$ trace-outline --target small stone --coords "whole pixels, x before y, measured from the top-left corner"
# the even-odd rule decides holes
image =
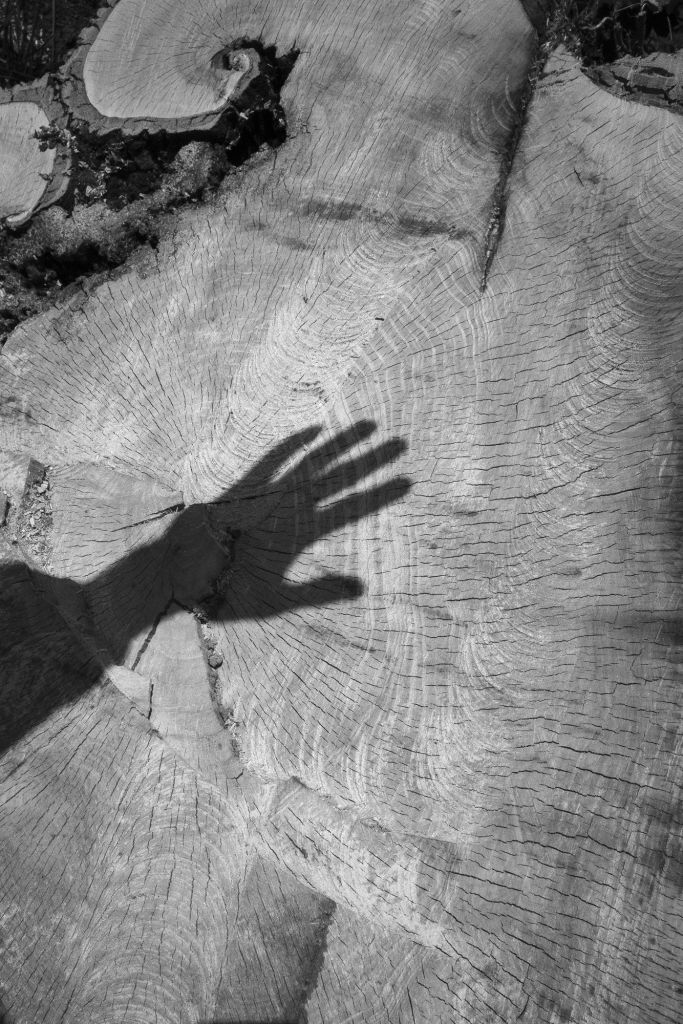
[[[208,659],[208,663],[210,667],[214,669],[218,669],[223,663],[223,658],[220,654],[215,651],[210,653]]]

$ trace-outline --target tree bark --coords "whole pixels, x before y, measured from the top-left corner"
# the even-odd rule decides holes
[[[517,0],[482,3],[411,2],[179,5],[122,0],[99,29],[74,90],[120,130],[165,129],[184,66],[164,34],[187,37],[196,72],[179,119],[223,115],[206,97],[221,51],[252,42],[298,56],[281,91],[288,141],[257,153],[201,203],[179,210],[149,249],[112,274],[67,289],[53,308],[17,327],[0,356],[1,481],[11,503],[2,537],[0,648],[2,686],[0,995],[10,1024],[34,1021],[428,1021],[661,1024],[681,1018],[683,847],[680,694],[680,368],[683,129],[676,111],[627,102],[585,77],[576,58],[539,37]],[[131,110],[94,80],[124,83],[127,44],[136,83]]]

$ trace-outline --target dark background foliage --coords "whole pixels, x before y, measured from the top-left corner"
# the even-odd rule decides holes
[[[46,72],[57,68],[74,45],[81,30],[94,19],[98,8],[103,5],[103,0],[0,0],[0,85],[7,87],[22,81],[30,81]]]
[[[568,42],[573,43],[586,64],[609,63],[627,54],[642,55],[656,51],[671,51],[683,47],[683,0],[558,0],[555,8]],[[94,19],[98,8],[106,0],[0,0],[0,86],[8,87],[23,81],[29,81],[59,67],[76,42],[79,32]],[[536,0],[531,5],[541,9]]]
[[[672,52],[683,46],[683,0],[567,0],[559,5],[561,29],[579,52],[585,65],[609,63],[627,55],[642,56],[654,52]]]

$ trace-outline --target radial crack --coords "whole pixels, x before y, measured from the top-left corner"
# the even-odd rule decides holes
[[[504,232],[507,205],[509,196],[508,184],[517,151],[525,128],[529,106],[534,94],[537,83],[556,40],[558,17],[555,11],[547,21],[544,30],[538,33],[538,39],[532,58],[526,80],[518,97],[514,123],[501,159],[499,174],[492,196],[492,210],[484,241],[484,260],[480,285],[482,295],[486,290],[489,272]]]
[[[186,506],[181,502],[160,510],[145,518],[134,522],[128,523],[121,527],[116,528],[111,532],[120,532],[131,528],[149,523],[163,518],[173,513],[183,511]]]
[[[148,632],[146,637],[138,651],[131,667],[131,671],[135,671],[139,663],[155,634],[160,622],[168,612],[169,608],[174,602],[175,598],[172,596],[155,618]]]

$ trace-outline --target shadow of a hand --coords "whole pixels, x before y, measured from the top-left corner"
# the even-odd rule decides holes
[[[108,536],[131,537],[147,524],[170,519],[169,527],[147,543],[139,543],[98,573],[79,580],[43,573],[22,561],[0,560],[0,637],[8,638],[9,652],[26,616],[15,608],[12,586],[30,606],[31,600],[40,608],[46,597],[81,639],[94,638],[98,652],[120,665],[133,661],[142,649],[138,639],[157,624],[175,602],[217,620],[263,619],[300,606],[319,606],[359,596],[364,588],[358,576],[324,571],[314,563],[296,567],[298,558],[320,539],[374,513],[405,496],[411,484],[400,475],[366,487],[372,474],[383,474],[407,447],[396,437],[374,447],[362,447],[376,428],[372,422],[362,421],[307,452],[321,428],[302,429],[275,448],[231,488],[211,503],[160,509],[135,522],[125,522]],[[49,643],[39,654],[44,671],[32,674],[30,687],[22,675],[16,691],[0,686],[0,751],[65,701],[73,700],[98,674],[70,673],[57,685],[49,668],[54,653]],[[329,549],[331,559],[363,558],[352,547],[355,539],[345,536]],[[100,518],[95,514],[90,517],[99,542],[102,535]],[[77,541],[96,553],[98,548],[86,534]]]
[[[203,601],[212,617],[223,619],[272,616],[292,607],[319,605],[359,596],[364,588],[359,577],[329,572],[299,583],[290,577],[296,559],[319,539],[377,511],[406,495],[411,482],[402,475],[372,486],[359,486],[398,458],[407,445],[395,437],[375,447],[363,449],[362,444],[377,429],[372,421],[361,421],[302,455],[302,451],[320,434],[318,426],[298,432],[272,450],[235,485],[210,504],[189,506],[178,518],[168,532],[169,553],[173,564],[173,591],[177,601],[190,606]],[[250,558],[249,584],[236,587],[235,569],[244,557]],[[246,534],[249,538],[248,554],[243,555]]]

